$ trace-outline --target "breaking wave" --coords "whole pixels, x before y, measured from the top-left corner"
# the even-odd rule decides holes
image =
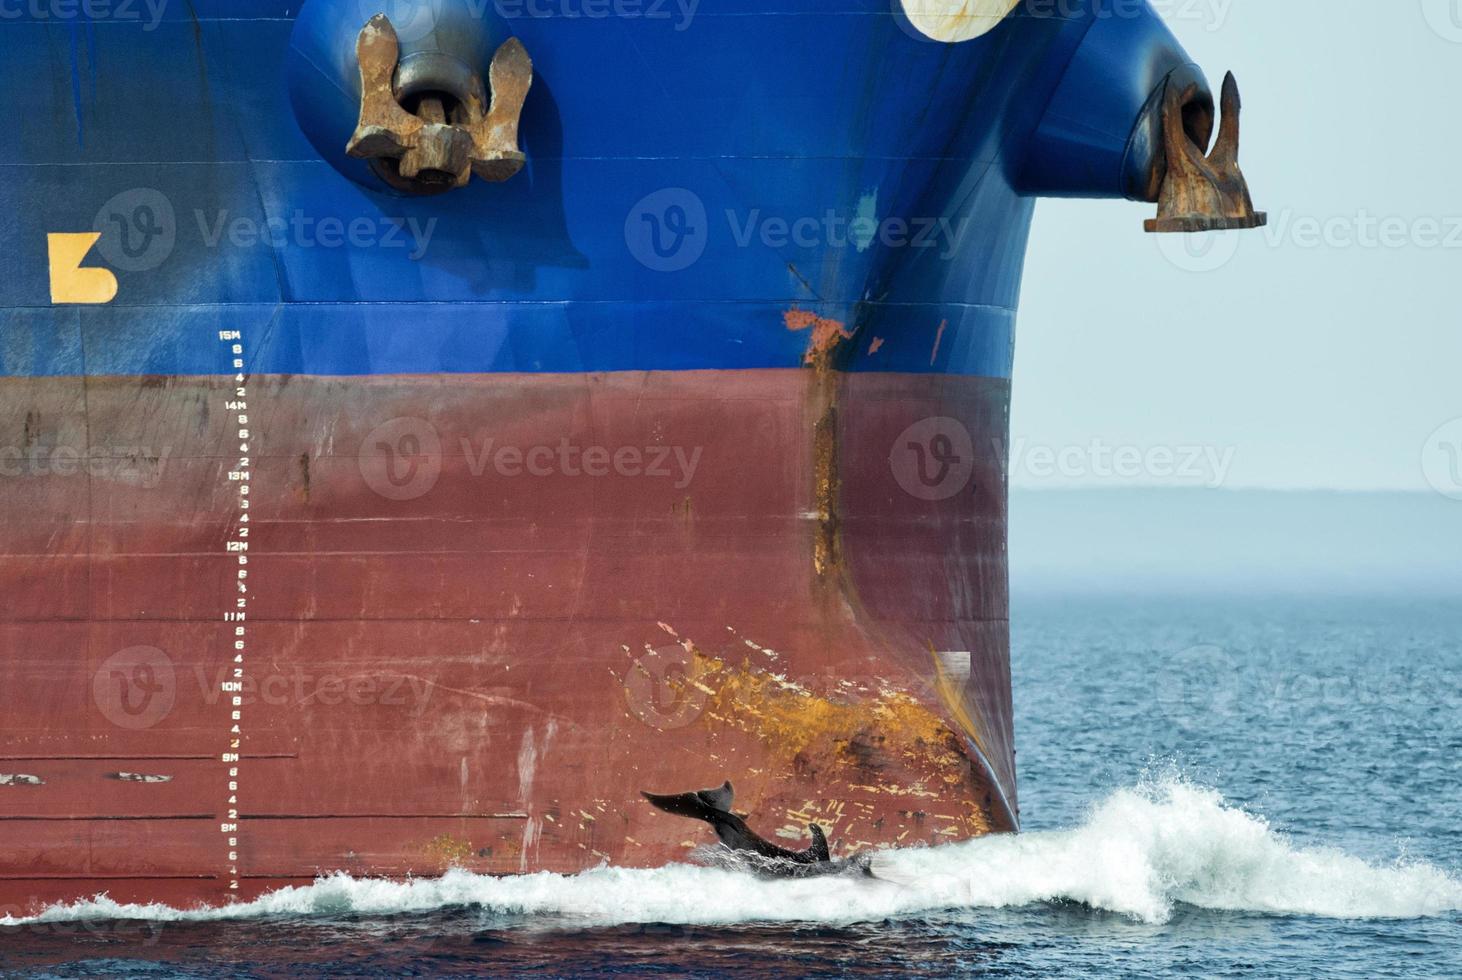
[[[569,927],[656,923],[690,925],[809,922],[843,924],[951,910],[1021,907],[1041,903],[1077,903],[1151,923],[1165,923],[1179,904],[1213,910],[1357,919],[1429,917],[1462,910],[1462,879],[1426,863],[1373,864],[1332,849],[1297,846],[1261,818],[1224,802],[1217,792],[1171,777],[1117,791],[1092,808],[1085,821],[1073,829],[879,853],[874,862],[877,880],[856,875],[788,881],[765,880],[726,868],[676,865],[654,870],[600,869],[574,876],[540,874],[514,878],[489,878],[458,871],[439,879],[393,882],[336,875],[225,909],[184,911],[161,906],[120,905],[105,897],[50,909],[31,920],[0,920],[3,924],[108,919],[219,921],[278,916],[393,915],[464,906]]]

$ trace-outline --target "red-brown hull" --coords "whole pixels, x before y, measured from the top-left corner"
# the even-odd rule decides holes
[[[39,779],[0,787],[0,915],[103,892],[120,901],[225,902],[339,870],[359,876],[435,875],[452,866],[492,874],[665,864],[708,839],[706,829],[651,809],[638,791],[682,791],[732,780],[753,828],[792,845],[816,820],[840,848],[936,842],[1014,829],[1002,464],[1009,383],[993,379],[827,373],[813,370],[346,378],[252,377],[247,550],[228,550],[241,526],[229,379],[3,379],[4,443],[24,450],[8,463],[0,496],[0,774]],[[239,690],[228,689],[237,625],[223,618],[234,606],[242,558],[247,567],[247,658]],[[240,759],[228,759],[237,709]]]

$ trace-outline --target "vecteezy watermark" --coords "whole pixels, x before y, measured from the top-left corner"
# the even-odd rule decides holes
[[[212,672],[196,665],[191,673],[198,686],[200,703],[213,706],[226,696],[235,708],[257,705],[298,708],[312,705],[399,708],[416,718],[426,710],[436,686],[432,679],[386,671],[340,672],[316,672],[297,667],[292,670],[233,678],[229,667],[221,667]]]
[[[953,257],[972,221],[968,216],[957,220],[949,217],[926,218],[878,217],[868,213],[849,216],[828,208],[821,216],[792,218],[764,214],[761,209],[753,209],[742,216],[729,209],[725,215],[734,243],[741,249],[757,244],[772,249],[795,248],[852,248],[861,253],[877,244],[889,249],[935,250],[941,260]]]
[[[627,215],[624,228],[625,241],[632,256],[648,269],[657,272],[679,272],[695,264],[703,255],[708,245],[710,229],[706,207],[699,196],[686,188],[667,188],[648,195],[637,202]]]
[[[1270,648],[1239,651],[1204,643],[1172,653],[1159,653],[1153,672],[1154,703],[1166,718],[1185,730],[1232,728],[1238,718],[1280,720],[1291,718],[1312,725],[1318,713],[1350,714],[1361,708],[1386,707],[1393,713],[1428,710],[1433,704],[1439,707],[1455,694],[1456,679],[1452,672],[1439,673],[1436,669],[1400,657],[1383,663],[1366,657],[1363,663],[1331,659],[1302,660],[1294,651]]]
[[[375,429],[363,440],[356,460],[367,487],[389,500],[419,500],[433,490],[442,476],[442,439],[435,426],[423,418],[393,418]]]
[[[160,484],[172,453],[171,446],[157,450],[147,447],[131,447],[93,448],[85,451],[69,446],[33,446],[24,447],[0,447],[0,478],[68,477],[79,476],[153,490]]]
[[[674,31],[683,32],[690,27],[699,9],[701,0],[466,0],[470,8],[479,9],[489,4],[494,13],[507,21],[522,18],[585,20],[622,19],[672,22]]]
[[[136,646],[119,651],[104,661],[93,675],[92,684],[93,701],[103,716],[118,728],[133,730],[149,729],[166,719],[173,709],[177,694],[177,678],[172,659],[159,648],[148,646]]]
[[[1226,650],[1214,644],[1190,647],[1164,659],[1155,674],[1157,707],[1170,719],[1183,728],[1206,724],[1219,724],[1233,712],[1238,695],[1234,679],[1238,667],[1237,660]]]
[[[401,44],[409,44],[424,39],[437,29],[446,0],[357,0],[357,12],[358,24],[350,26],[361,28],[377,14],[384,14],[390,21]]]
[[[262,217],[235,213],[228,209],[190,209],[183,228],[172,199],[156,188],[133,188],[113,196],[98,210],[91,229],[101,234],[96,247],[101,257],[114,269],[127,272],[144,272],[159,268],[174,254],[182,231],[195,231],[204,248],[295,250],[375,249],[400,251],[413,261],[423,259],[435,233],[439,218],[368,213],[351,217],[312,214],[298,207],[287,214]]]
[[[684,645],[674,644],[655,648],[649,648],[631,665],[623,683],[626,702],[631,712],[648,726],[663,731],[685,728],[701,717],[708,701],[708,691],[697,675],[697,663],[694,653]]]
[[[666,480],[677,490],[689,488],[701,463],[704,448],[666,445],[614,446],[582,445],[564,437],[555,444],[519,445],[500,444],[495,438],[463,436],[455,440],[444,439],[435,426],[423,419],[408,417],[389,420],[366,436],[359,449],[358,464],[362,477],[372,490],[391,501],[419,500],[437,486],[443,472],[446,447],[453,444],[463,461],[463,472],[472,479],[487,477],[541,479],[555,477],[601,479],[613,476],[635,479]]]
[[[1420,0],[1423,16],[1433,32],[1446,41],[1462,44],[1462,0]]]
[[[436,687],[433,679],[387,671],[311,671],[300,667],[238,678],[234,667],[221,666],[213,670],[195,664],[190,671],[180,671],[170,656],[154,646],[135,646],[111,655],[92,676],[93,701],[104,717],[119,729],[142,730],[153,728],[169,717],[183,694],[194,704],[214,706],[227,697],[235,709],[259,704],[288,707],[349,705],[400,708],[415,717],[424,712]],[[196,701],[192,689],[184,683],[185,677],[196,685]]]
[[[1158,250],[1171,265],[1185,272],[1200,273],[1213,272],[1226,266],[1238,252],[1243,235],[1254,233],[1248,231],[1226,230],[1199,234],[1161,234],[1153,236]]]
[[[1087,0],[1021,0],[1019,9],[1024,15],[1036,18],[1057,18],[1065,20],[1087,17],[1097,20],[1133,20],[1150,16],[1149,11],[1158,13],[1164,21],[1201,25],[1209,32],[1220,30],[1226,22],[1235,0],[1111,0],[1099,5],[1090,4]]]
[[[285,217],[269,217],[261,221],[250,216],[234,215],[225,209],[209,214],[197,209],[193,212],[203,244],[209,248],[217,248],[224,241],[236,249],[248,249],[264,246],[275,250],[298,249],[403,249],[410,260],[420,260],[427,252],[438,222],[436,217],[423,219],[381,215],[356,217],[347,219],[336,216],[315,217],[298,208]]]
[[[990,31],[1007,17],[1073,20],[1130,20],[1150,16],[1149,10],[1156,11],[1165,21],[1201,25],[1208,33],[1222,29],[1235,0],[1112,0],[1098,5],[1085,0],[889,0],[895,22],[906,35],[925,42],[951,43],[969,40]]]
[[[755,208],[742,212],[730,208],[713,220],[699,195],[685,188],[666,188],[645,196],[631,208],[624,225],[625,241],[632,256],[645,267],[658,272],[679,272],[699,262],[714,236],[737,248],[794,249],[848,249],[861,253],[876,246],[892,250],[926,251],[946,261],[958,255],[972,224],[972,217],[877,215],[874,198],[866,197],[849,213],[830,208],[817,215],[780,215]]]
[[[1437,492],[1450,499],[1462,501],[1462,417],[1450,421],[1441,426],[1429,436],[1422,450],[1422,470],[1427,483]]]
[[[1378,216],[1363,209],[1353,214],[1324,217],[1297,214],[1290,210],[1272,213],[1269,225],[1259,230],[1218,232],[1199,235],[1156,235],[1156,246],[1166,259],[1177,268],[1191,272],[1210,272],[1225,267],[1249,242],[1269,248],[1287,247],[1303,250],[1455,250],[1462,249],[1462,215],[1404,217],[1400,216]]]
[[[161,266],[172,254],[176,246],[178,230],[176,212],[170,199],[156,188],[133,188],[117,194],[104,203],[95,216],[92,230],[101,235],[96,247],[103,259],[115,269],[130,272],[146,272]]]
[[[896,439],[889,453],[889,464],[896,481],[905,492],[917,499],[930,502],[943,501],[955,497],[972,484],[975,462],[974,443],[969,431],[957,418],[935,417],[923,420],[907,428]]]
[[[511,478],[524,476],[540,478],[553,476],[603,478],[613,475],[629,478],[646,478],[672,481],[676,490],[687,489],[693,480],[703,454],[702,447],[689,448],[678,446],[624,446],[613,449],[602,446],[580,446],[563,437],[556,445],[537,445],[525,448],[507,445],[498,446],[493,438],[486,438],[475,444],[464,437],[462,445],[468,471],[474,477],[482,476],[489,466],[498,477]]]
[[[26,18],[37,21],[128,22],[141,23],[145,32],[155,31],[160,24],[170,0],[0,0],[0,21]]]
[[[675,31],[682,32],[690,28],[702,0],[357,0],[357,14],[361,26],[377,14],[386,14],[402,44],[423,40],[441,27],[449,29],[463,16],[476,22],[488,17],[507,21],[530,19],[596,20],[619,19],[669,22]]]
[[[435,487],[441,475],[443,464],[442,440],[435,427],[422,418],[404,417],[391,420],[375,428],[362,442],[358,455],[359,470],[368,487],[384,498],[395,501],[406,501],[420,499]]]
[[[166,926],[162,920],[139,920],[100,918],[41,919],[37,921],[20,921],[27,918],[27,908],[33,909],[43,907],[46,903],[38,897],[33,897],[26,907],[16,904],[0,905],[0,941],[25,936],[37,942],[52,938],[69,943],[79,941],[94,940],[113,947],[119,944],[134,943],[143,947],[151,947],[158,943]]]
[[[1214,489],[1224,486],[1237,452],[1237,448],[1205,445],[1157,446],[1109,445],[1099,438],[1084,445],[1075,444],[1058,447],[1031,444],[1020,438],[1008,447],[1007,471],[1012,481],[1019,483],[1022,477],[1038,480],[1085,483],[1113,481],[1192,484]],[[998,457],[1006,458],[1007,445],[997,439],[994,447]]]

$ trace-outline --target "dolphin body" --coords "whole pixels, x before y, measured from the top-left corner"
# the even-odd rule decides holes
[[[832,860],[824,830],[816,824],[809,825],[813,843],[806,850],[795,851],[773,844],[752,831],[741,817],[731,812],[735,792],[730,781],[718,788],[673,795],[641,794],[653,805],[664,812],[705,822],[711,825],[722,845],[736,854],[754,855],[750,863],[757,872],[765,876],[784,878],[800,878],[839,874],[853,870],[869,877],[873,877],[868,854],[859,854],[850,859]]]

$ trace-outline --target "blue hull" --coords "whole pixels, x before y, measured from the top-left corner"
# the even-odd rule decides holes
[[[222,321],[258,339],[251,371],[324,375],[794,367],[804,362],[808,340],[782,327],[782,312],[797,306],[884,340],[875,356],[850,345],[843,369],[1007,377],[1032,197],[1021,190],[1115,196],[1130,192],[1137,119],[1166,74],[1186,61],[1153,14],[1118,18],[1096,0],[1048,17],[1018,9],[986,36],[952,46],[925,38],[885,0],[820,0],[794,10],[763,0],[681,16],[593,17],[498,17],[492,28],[520,36],[536,63],[521,136],[529,166],[517,179],[423,200],[391,195],[343,151],[358,110],[346,62],[367,5],[350,0],[311,0],[297,25],[294,4],[256,0],[168,5],[155,23],[138,0],[137,19],[0,19],[0,79],[21,129],[0,154],[0,205],[14,221],[8,235],[13,272],[0,286],[0,308],[7,322],[0,366],[5,375],[204,375],[219,370],[215,353],[191,340]],[[118,296],[103,307],[52,306],[47,275],[47,234],[92,230],[104,235],[89,261],[116,271]]]

